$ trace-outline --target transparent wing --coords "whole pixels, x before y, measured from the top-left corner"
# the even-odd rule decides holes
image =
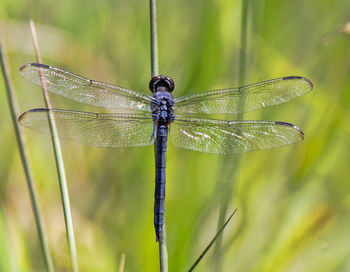
[[[207,153],[222,154],[241,153],[253,150],[269,149],[298,142],[303,140],[304,136],[303,132],[295,126],[289,123],[269,121],[229,121],[209,119],[193,118],[189,118],[181,116],[177,116],[170,128],[170,141],[176,146],[182,148],[190,149]]]
[[[37,85],[42,86],[44,81],[48,91],[76,101],[94,106],[113,109],[119,111],[130,111],[128,112],[142,111],[151,112],[150,104],[152,97],[139,92],[116,86],[96,81],[90,80],[80,76],[56,68],[41,64],[33,63],[25,64],[19,69],[19,73],[26,79]]]
[[[302,77],[294,76],[280,78],[236,88],[217,90],[210,91],[183,96],[175,99],[175,113],[178,114],[192,113],[215,114],[228,114],[254,111],[269,106],[276,105],[287,102],[312,90],[313,86],[310,80]]]
[[[51,135],[48,114],[52,113],[57,131],[59,137],[75,141],[87,145],[101,147],[127,147],[148,145],[152,143],[153,123],[152,118],[150,114],[120,114],[94,113],[75,111],[52,109],[33,109],[24,113],[18,118],[18,122],[24,126],[38,131],[48,135]]]

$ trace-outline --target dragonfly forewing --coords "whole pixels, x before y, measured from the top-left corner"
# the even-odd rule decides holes
[[[153,141],[152,135],[153,131],[153,122],[151,114],[131,114],[93,113],[76,111],[53,109],[33,109],[22,114],[18,119],[19,123],[24,126],[38,131],[51,136],[51,132],[48,114],[52,114],[57,131],[58,137],[78,142],[87,145],[99,147],[122,147],[143,146],[151,144]]]
[[[290,77],[284,77],[236,88],[209,91],[183,96],[175,99],[175,114],[231,114],[255,111],[265,107],[281,104],[289,101],[295,98],[305,94],[312,90],[313,86],[310,80],[303,77],[295,76]]]
[[[218,154],[224,154],[241,153],[254,150],[269,149],[298,142],[304,139],[304,133],[297,127],[289,123],[272,121],[228,121],[211,119],[191,118],[181,116],[177,116],[170,129],[170,139],[171,143],[178,147],[209,153]]]
[[[91,80],[60,69],[42,64],[34,63],[31,63],[24,65],[19,69],[19,73],[26,79],[37,85],[42,86],[44,84],[48,91],[60,95],[78,102],[94,106],[112,109],[116,111],[138,112],[142,111],[146,112],[150,112],[150,104],[153,98],[152,97],[137,91],[130,90],[126,88]]]

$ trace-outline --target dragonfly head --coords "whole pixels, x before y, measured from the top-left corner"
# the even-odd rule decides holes
[[[174,82],[171,78],[166,76],[160,75],[161,76],[156,76],[152,78],[149,84],[149,87],[152,93],[155,93],[159,91],[166,91],[170,93],[173,91],[174,87]]]

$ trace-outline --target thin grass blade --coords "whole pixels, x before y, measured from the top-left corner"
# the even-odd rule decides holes
[[[120,259],[119,272],[124,272],[125,263],[125,259],[126,255],[124,254],[122,254]]]
[[[24,136],[17,122],[17,117],[19,114],[17,103],[15,96],[7,62],[4,51],[2,39],[0,37],[0,62],[6,89],[8,102],[12,121],[14,126],[16,138],[20,154],[21,159],[25,174],[29,191],[30,197],[31,202],[34,214],[36,225],[41,247],[47,271],[52,272],[54,271],[54,267],[52,261],[48,244],[44,225],[40,209],[39,204],[36,187],[34,181],[33,176],[28,158],[29,158]]]
[[[49,113],[50,127],[53,147],[56,165],[59,182],[60,189],[66,229],[66,233],[67,237],[72,269],[74,272],[78,272],[78,265],[76,249],[73,226],[70,204],[69,197],[68,189],[65,172],[62,153],[61,152],[60,143],[58,138],[53,116]],[[31,28],[33,41],[37,59],[37,63],[42,63],[35,28],[33,21],[30,21]],[[43,92],[45,103],[47,108],[52,109],[49,97],[43,79]]]
[[[223,231],[224,229],[230,221],[234,214],[235,214],[237,210],[236,208],[226,221],[221,227],[218,231],[214,237],[205,249],[197,259],[188,271],[189,272],[193,271],[194,269],[199,263],[209,250],[213,245],[217,239]]]

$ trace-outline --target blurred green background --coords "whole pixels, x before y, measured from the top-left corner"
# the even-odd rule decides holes
[[[200,264],[197,271],[214,271],[220,261],[222,271],[350,271],[350,181],[349,177],[350,145],[350,29],[345,28],[350,19],[350,0],[293,1],[250,1],[249,13],[246,84],[284,76],[297,75],[308,77],[314,84],[314,91],[289,103],[245,115],[244,119],[260,119],[290,122],[303,129],[306,139],[299,144],[271,150],[246,153],[239,159],[198,153],[169,146],[167,172],[166,214],[170,271],[186,271],[216,233],[222,199],[229,195],[228,212],[239,209],[226,230],[222,242],[222,251],[213,255],[212,250]],[[43,62],[91,78],[147,92],[150,75],[149,1],[100,0],[94,1],[2,0],[0,4],[0,32],[3,37],[21,111],[43,106],[41,90],[20,77],[17,72],[20,65],[35,61],[28,20],[33,19],[36,24]],[[153,147],[122,149],[97,149],[62,140],[62,147],[68,180],[80,271],[117,271],[121,254],[126,254],[125,271],[155,271],[159,270],[158,251],[153,226],[154,167]],[[160,73],[173,77],[176,85],[174,97],[196,91],[238,86],[241,15],[241,1],[229,0],[159,1],[158,12]],[[0,271],[45,271],[27,188],[2,83],[0,87]],[[70,271],[70,267],[57,176],[49,137],[25,129],[29,151],[56,271]],[[55,108],[100,111],[51,95]],[[217,175],[223,169],[232,175],[225,175],[225,181]]]

